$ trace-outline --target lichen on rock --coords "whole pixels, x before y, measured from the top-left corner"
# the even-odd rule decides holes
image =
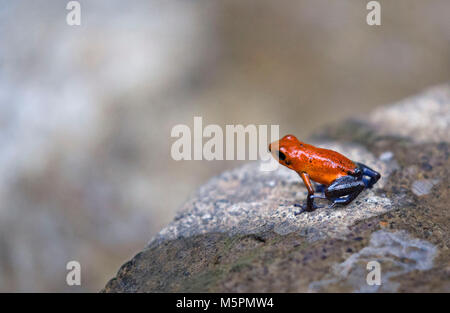
[[[417,270],[422,272],[433,268],[433,260],[437,250],[435,246],[424,240],[412,238],[404,231],[390,232],[383,230],[373,232],[368,246],[353,254],[343,262],[334,266],[332,271],[328,277],[319,281],[310,283],[309,288],[313,291],[320,291],[329,289],[332,284],[343,285],[348,285],[353,291],[366,292],[396,292],[400,284],[391,280],[397,276]],[[381,264],[389,264],[388,270],[383,272],[382,276],[380,275],[380,284],[367,285],[365,266],[370,262],[375,260],[380,264],[380,273],[382,269]]]

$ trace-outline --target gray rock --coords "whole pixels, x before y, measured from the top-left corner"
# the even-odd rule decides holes
[[[382,230],[372,233],[369,245],[358,252],[353,254],[340,264],[334,266],[331,274],[327,278],[311,283],[309,288],[314,291],[320,291],[329,289],[331,284],[346,285],[355,291],[364,292],[372,292],[376,291],[387,292],[396,292],[401,284],[391,280],[397,276],[411,272],[415,270],[422,271],[430,270],[433,266],[433,260],[436,254],[436,247],[427,241],[418,239],[411,238],[406,232],[402,231],[393,232]],[[366,266],[372,261],[378,262],[382,276],[380,274],[380,284],[369,285],[366,280]],[[384,271],[380,264],[385,264],[394,265],[389,267]]]
[[[450,84],[438,86],[425,91],[421,96],[409,98],[389,107],[376,110],[370,118],[370,124],[376,128],[379,134],[408,137],[416,142],[439,142],[444,141],[449,142],[450,138],[449,134],[450,122],[449,100],[450,96]]]
[[[363,162],[379,171],[382,177],[373,189],[363,191],[356,200],[346,206],[329,209],[325,200],[324,207],[311,212],[299,214],[299,204],[305,200],[306,190],[296,173],[282,166],[273,172],[261,172],[256,161],[213,178],[185,203],[174,220],[149,242],[148,247],[122,266],[117,275],[104,288],[103,292],[214,291],[237,292],[268,292],[347,291],[351,292],[404,291],[450,291],[449,215],[449,147],[450,85],[443,85],[394,106],[378,110],[369,121],[349,121],[333,126],[312,138],[314,144],[340,151],[352,159]],[[366,281],[367,263],[376,260],[381,266],[381,285],[369,286]]]

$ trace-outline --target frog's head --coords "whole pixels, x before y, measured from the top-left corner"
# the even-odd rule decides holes
[[[286,135],[281,139],[270,144],[269,145],[269,150],[274,157],[279,163],[292,169],[293,163],[298,153],[298,148],[301,143],[295,136],[291,135]]]

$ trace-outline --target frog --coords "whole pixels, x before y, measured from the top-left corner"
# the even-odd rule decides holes
[[[299,206],[305,211],[311,212],[321,207],[314,204],[314,199],[326,199],[331,202],[329,209],[337,205],[347,205],[357,198],[360,193],[365,189],[372,188],[378,181],[381,177],[381,174],[364,164],[359,162],[354,162],[340,153],[333,150],[317,147],[299,140],[293,135],[289,134],[278,140],[269,144],[268,150],[277,161],[284,166],[296,172],[302,180],[308,192],[305,204]],[[319,194],[315,194],[316,190]]]

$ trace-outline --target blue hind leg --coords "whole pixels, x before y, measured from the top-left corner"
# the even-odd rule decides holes
[[[380,179],[381,175],[377,172],[365,165],[361,163],[356,163],[361,170],[362,172],[362,179],[367,189],[368,188],[372,188],[373,185]]]

